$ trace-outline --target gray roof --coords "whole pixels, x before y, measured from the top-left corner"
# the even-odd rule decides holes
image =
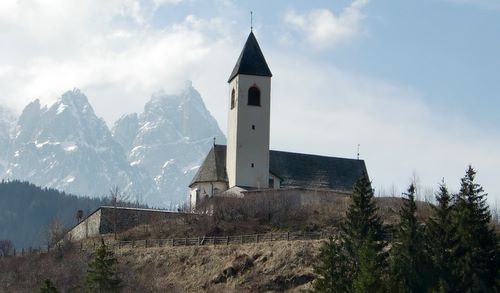
[[[214,145],[207,155],[205,159],[191,182],[190,186],[198,182],[227,182],[226,163],[226,146],[220,145]]]
[[[281,184],[282,187],[307,187],[338,190],[351,191],[354,185],[363,172],[367,172],[364,160],[349,159],[288,152],[270,150],[270,172],[282,179]],[[210,151],[191,183],[190,186],[199,182],[209,182],[218,181],[227,182],[226,163],[226,145],[215,145]]]
[[[228,81],[229,82],[235,77],[239,74],[253,75],[260,76],[270,76],[271,78],[272,74],[268,66],[266,61],[253,32],[251,32],[247,39],[243,49],[231,74]]]

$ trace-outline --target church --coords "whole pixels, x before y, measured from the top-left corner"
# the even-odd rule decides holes
[[[319,193],[333,196],[337,194],[345,195],[350,194],[355,183],[362,174],[367,171],[364,160],[321,156],[316,155],[270,150],[270,120],[271,82],[272,74],[252,30],[228,79],[229,89],[227,145],[213,145],[190,184],[189,205],[192,211],[203,199],[215,196],[235,196],[244,197],[248,195],[264,196],[270,192],[286,192],[286,194],[297,194],[302,197],[302,203],[311,201],[303,199]]]

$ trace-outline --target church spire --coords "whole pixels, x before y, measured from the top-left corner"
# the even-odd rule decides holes
[[[229,83],[235,77],[239,74],[251,75],[260,76],[267,76],[271,78],[272,74],[269,68],[262,52],[253,32],[251,31],[248,37],[243,49],[233,70],[228,81]]]

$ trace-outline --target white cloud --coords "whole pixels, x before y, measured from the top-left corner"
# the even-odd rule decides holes
[[[301,14],[294,11],[290,11],[285,14],[284,22],[303,33],[306,40],[308,42],[317,48],[322,49],[330,48],[335,46],[342,42],[349,40],[358,35],[362,31],[361,27],[362,21],[365,17],[362,11],[363,7],[368,3],[368,0],[355,0],[350,5],[343,9],[339,15],[335,15],[328,9],[314,9],[305,14]]]
[[[20,109],[34,98],[41,98],[43,102],[49,103],[65,91],[76,87],[80,88],[88,95],[98,114],[111,122],[125,112],[139,111],[152,93],[162,89],[175,92],[188,79],[194,79],[198,76],[203,63],[212,62],[209,57],[229,52],[232,45],[225,35],[228,26],[219,18],[204,20],[190,14],[181,22],[158,28],[150,26],[151,11],[147,3],[132,0],[120,1],[109,0],[102,3],[98,0],[78,1],[57,0],[51,1],[36,0],[14,1],[2,1],[0,28],[3,39],[0,49],[0,71],[0,103],[6,103]],[[169,1],[162,1],[159,5]]]
[[[500,156],[496,150],[500,147],[500,138],[491,131],[477,127],[466,117],[454,116],[450,113],[439,112],[429,107],[418,93],[413,89],[358,75],[324,64],[315,64],[300,56],[292,56],[279,52],[267,57],[273,64],[273,84],[271,134],[271,146],[275,149],[343,157],[355,158],[357,144],[361,144],[361,158],[365,160],[375,188],[385,187],[386,192],[393,183],[400,191],[404,190],[414,171],[420,178],[423,186],[435,188],[444,176],[450,188],[458,190],[459,179],[463,176],[468,163],[479,170],[478,179],[490,194],[490,201],[500,200],[500,190],[496,183],[497,167],[500,163]]]

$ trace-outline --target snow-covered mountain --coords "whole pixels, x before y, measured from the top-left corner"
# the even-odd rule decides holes
[[[143,113],[125,115],[115,123],[112,131],[114,139],[119,142],[126,151],[131,165],[146,170],[154,180],[154,185],[158,198],[153,201],[167,204],[163,200],[167,198],[173,198],[177,201],[183,200],[187,193],[187,186],[213,143],[214,136],[218,143],[225,143],[225,138],[218,126],[216,121],[210,114],[206,108],[199,93],[189,83],[179,95],[168,95],[164,93],[156,93],[145,106]]]
[[[38,100],[33,101],[23,111],[16,124],[11,127],[14,116],[0,113],[0,178],[27,180],[41,186],[54,188],[80,195],[100,196],[107,195],[112,187],[117,186],[129,196],[128,200],[134,200],[154,206],[167,206],[182,202],[186,197],[188,184],[213,142],[213,137],[217,137],[218,143],[224,143],[225,139],[215,120],[206,109],[199,93],[189,84],[180,95],[155,94],[145,106],[143,113],[125,115],[117,121],[111,132],[103,120],[96,116],[85,95],[77,89],[65,93],[51,106],[41,106]]]
[[[4,176],[8,178],[27,180],[38,185],[54,188],[77,194],[96,196],[108,195],[108,190],[115,186],[120,187],[124,192],[137,195],[148,194],[151,190],[151,181],[145,173],[129,165],[121,145],[115,142],[104,121],[96,116],[85,95],[78,90],[73,90],[66,93],[50,107],[42,107],[37,99],[25,108],[18,120],[12,139],[8,167]]]
[[[15,124],[16,118],[14,114],[10,109],[0,106],[0,177],[4,173],[7,167],[8,161],[8,152],[9,154],[11,140],[10,139],[10,135],[12,131]]]

